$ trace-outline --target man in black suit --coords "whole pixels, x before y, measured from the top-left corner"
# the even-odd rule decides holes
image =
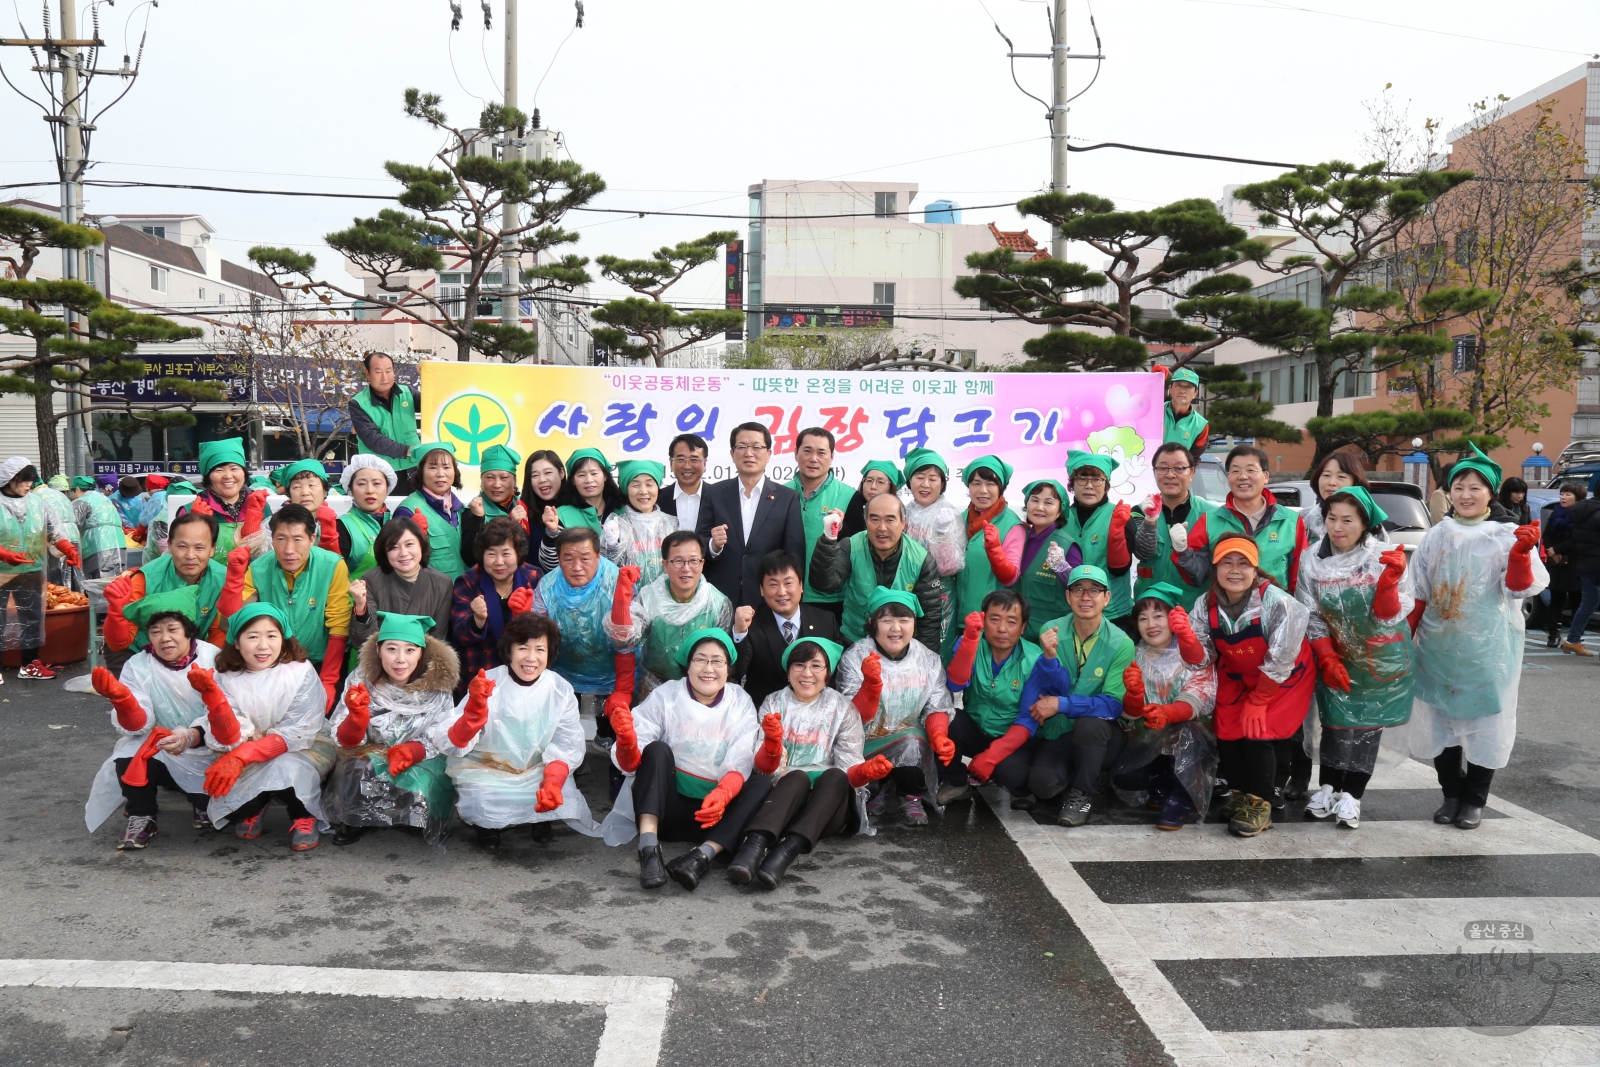
[[[711,554],[704,576],[737,606],[753,606],[760,602],[760,562],[769,552],[781,550],[804,559],[805,548],[800,499],[796,491],[764,477],[771,454],[772,436],[764,425],[752,422],[735,426],[729,438],[737,477],[704,487],[695,530],[710,544]]]
[[[769,694],[788,685],[786,673],[782,665],[782,656],[787,646],[796,640],[818,638],[841,641],[836,617],[826,607],[802,602],[801,558],[788,552],[774,551],[760,561],[761,606],[736,608],[734,626],[737,655],[730,679],[744,687],[758,708]]]
[[[662,488],[657,505],[662,512],[678,519],[677,529],[695,532],[705,484],[703,479],[709,452],[708,443],[696,433],[683,433],[674,438],[669,445],[669,466],[675,482]]]

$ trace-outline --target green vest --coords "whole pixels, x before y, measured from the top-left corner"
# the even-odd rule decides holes
[[[451,581],[465,573],[467,568],[461,557],[460,531],[458,527],[450,523],[434,509],[421,492],[415,492],[407,497],[400,505],[427,517],[430,552],[428,566],[447,576]]]
[[[1130,583],[1127,575],[1113,575],[1107,557],[1111,519],[1115,506],[1108,497],[1093,511],[1087,523],[1081,524],[1076,506],[1068,505],[1065,512],[1067,522],[1063,529],[1071,541],[1077,544],[1082,554],[1082,564],[1095,566],[1105,570],[1112,584],[1110,601],[1105,613],[1107,618],[1123,618],[1131,613]]]
[[[1046,562],[1050,543],[1059,545],[1064,555],[1074,543],[1064,527],[1054,531],[1039,549],[1031,564],[1021,575],[1016,588],[1029,605],[1029,620],[1023,636],[1037,642],[1041,621],[1070,613],[1063,586]]]
[[[1191,406],[1189,413],[1180,419],[1175,419],[1170,401],[1164,407],[1164,436],[1163,443],[1179,443],[1191,451],[1208,425],[1208,420],[1195,408]]]
[[[980,637],[970,683],[963,693],[965,713],[990,737],[1000,737],[1015,723],[1019,713],[1023,687],[1042,651],[1034,642],[1024,639],[1014,648],[999,672],[995,673],[992,655],[987,641]]]
[[[795,490],[801,499],[803,532],[806,545],[805,566],[804,600],[817,603],[835,603],[844,599],[844,591],[826,592],[816,590],[811,581],[811,558],[816,544],[823,532],[823,511],[829,509],[844,512],[854,492],[830,473],[819,487],[808,497],[797,476],[786,483],[787,487]]]
[[[581,527],[586,526],[594,530],[598,533],[602,532],[603,525],[595,509],[590,506],[580,508],[567,505],[557,507],[558,520],[562,529]]]
[[[388,516],[387,512],[375,517],[353,506],[338,518],[339,525],[346,533],[350,541],[350,553],[345,557],[351,581],[359,579],[376,564],[372,546]]]
[[[1124,632],[1104,616],[1084,663],[1080,666],[1076,662],[1076,634],[1072,615],[1045,622],[1042,629],[1057,628],[1059,637],[1058,656],[1065,654],[1073,657],[1071,696],[1093,696],[1109,691],[1111,695],[1120,696],[1123,690],[1122,673],[1135,657],[1136,645]],[[1071,731],[1076,720],[1058,713],[1040,724],[1039,735],[1043,740],[1053,740]]]
[[[96,490],[91,490],[81,498],[87,502],[90,514],[82,533],[81,553],[86,558],[97,553],[127,548],[127,543],[123,533],[120,513],[107,497]]]
[[[198,582],[199,636],[202,641],[216,620],[217,604],[226,579],[226,568],[213,556]],[[189,583],[176,571],[172,555],[164,555],[141,567],[139,571],[145,578],[145,596],[152,596],[181,589]],[[134,650],[142,650],[149,644],[144,629],[140,628],[133,642]]]
[[[946,626],[941,656],[947,665],[957,640],[961,636],[965,617],[972,612],[979,610],[983,599],[988,593],[1000,587],[987,558],[982,529],[969,538],[963,568],[955,577],[949,621]],[[1003,542],[1008,531],[1021,520],[1014,512],[1005,507],[993,521]],[[961,514],[961,522],[966,523],[970,507]]]
[[[1185,596],[1179,605],[1188,612],[1205,588],[1190,585],[1171,558],[1174,547],[1171,542],[1169,526],[1163,514],[1155,520],[1158,547],[1156,557],[1149,561],[1136,561],[1136,578],[1133,597],[1135,603],[1145,595],[1150,587],[1158,583],[1165,582],[1184,592]],[[1217,510],[1216,506],[1191,493],[1188,519],[1183,525],[1190,530],[1203,517]]]
[[[390,407],[385,408],[373,399],[370,388],[364,388],[353,397],[353,401],[366,413],[384,436],[409,449],[420,441],[416,426],[416,407],[413,395],[408,387],[397,383],[392,390]],[[408,455],[400,457],[383,457],[397,473],[413,468],[417,462]],[[374,454],[363,444],[357,449],[358,454]]]
[[[1236,513],[1226,506],[1216,507],[1207,520],[1210,547],[1212,551],[1226,537],[1235,536],[1253,540],[1257,545],[1259,557],[1259,570],[1270,577],[1284,591],[1292,593],[1288,578],[1290,563],[1297,549],[1298,512],[1282,505],[1276,505],[1272,517],[1265,526],[1252,537]]]
[[[22,573],[36,573],[42,570],[47,558],[47,520],[42,499],[31,493],[24,497],[24,517],[20,520],[6,507],[0,505],[0,546],[25,554],[32,562],[20,564],[0,563],[0,576]]]
[[[868,543],[868,532],[862,531],[849,538],[851,573],[843,591],[844,603],[840,630],[848,642],[854,643],[864,637],[867,617],[866,606],[872,593],[878,586],[876,575],[876,561]],[[912,592],[928,551],[913,539],[903,536],[901,540],[901,556],[895,573],[893,589]]]
[[[341,558],[335,553],[313,546],[308,564],[296,581],[294,591],[290,591],[283,571],[273,554],[264,555],[251,564],[253,583],[259,600],[277,607],[284,612],[293,635],[306,650],[311,660],[320,665],[327,647],[326,609],[330,586]]]

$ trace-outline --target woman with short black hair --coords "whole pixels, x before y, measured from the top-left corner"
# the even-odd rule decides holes
[[[467,680],[475,674],[502,665],[498,651],[507,623],[531,608],[539,578],[538,569],[526,562],[528,537],[516,520],[503,516],[487,523],[478,534],[474,550],[480,561],[453,583],[451,606],[451,637],[462,659],[460,695]]]

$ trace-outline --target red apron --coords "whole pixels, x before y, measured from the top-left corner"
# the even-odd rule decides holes
[[[1235,634],[1227,634],[1221,629],[1218,609],[1212,596],[1208,619],[1210,634],[1218,656],[1218,690],[1214,721],[1217,739],[1229,741],[1244,737],[1241,720],[1242,709],[1260,676],[1260,668],[1270,649],[1258,619]],[[1308,643],[1302,640],[1293,670],[1267,705],[1267,739],[1283,739],[1291,737],[1304,721],[1314,692],[1316,674],[1313,657]]]

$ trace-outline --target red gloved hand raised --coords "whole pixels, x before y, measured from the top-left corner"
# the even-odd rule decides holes
[[[877,714],[882,692],[882,671],[880,655],[876,652],[872,652],[866,656],[861,665],[862,686],[852,698],[852,702],[863,722],[870,722]]]
[[[330,714],[338,699],[338,690],[340,677],[346,656],[348,637],[340,635],[330,635],[327,641],[322,665],[319,673],[326,695],[325,714]]]
[[[1181,658],[1189,665],[1196,666],[1203,664],[1207,660],[1204,647],[1194,632],[1188,613],[1182,607],[1174,606],[1168,612],[1169,627],[1178,645]]]
[[[318,509],[315,515],[318,526],[319,536],[318,547],[336,554],[340,552],[338,517],[328,503],[324,502]]]
[[[981,753],[968,762],[968,774],[980,782],[988,782],[996,766],[1027,742],[1031,735],[1025,726],[1014,724],[999,738],[994,741]]]
[[[427,759],[425,746],[419,741],[413,740],[393,746],[387,752],[388,771],[391,778],[398,776],[411,767]]]
[[[888,776],[893,770],[893,764],[883,755],[877,755],[847,770],[847,778],[852,788],[858,788],[870,781],[880,780]]]
[[[1113,508],[1107,540],[1107,562],[1112,570],[1120,570],[1130,566],[1132,557],[1126,538],[1126,527],[1132,516],[1131,506],[1125,501],[1119,501]]]
[[[631,609],[636,587],[641,575],[641,570],[635,565],[620,567],[613,597],[612,618],[613,625],[632,626]]]
[[[106,646],[119,651],[130,647],[137,638],[138,628],[126,619],[124,613],[125,607],[135,599],[132,574],[137,572],[128,572],[119,576],[107,585],[104,592],[108,607],[104,622],[103,634]]]
[[[1350,685],[1350,677],[1331,636],[1309,642],[1319,669],[1319,674],[1323,684],[1330,688],[1348,692]]]
[[[1374,615],[1380,619],[1391,619],[1399,614],[1400,606],[1398,587],[1406,566],[1406,559],[1404,549],[1397,546],[1381,554],[1379,558],[1384,568],[1377,581],[1372,607]]]
[[[1004,585],[1009,585],[1016,581],[1019,568],[1004,555],[1002,538],[997,528],[990,522],[985,522],[983,530],[984,544],[986,557],[997,580]]]
[[[642,756],[638,743],[632,710],[624,703],[618,706],[608,705],[608,717],[616,736],[614,750],[618,766],[626,773],[632,773],[637,770]]]
[[[244,507],[241,514],[240,533],[245,537],[259,532],[262,524],[269,491],[264,489],[255,489],[246,496]],[[200,503],[201,497],[196,503]]]
[[[223,619],[231,618],[243,605],[243,587],[251,562],[250,550],[242,545],[237,545],[228,553],[224,586],[218,597],[217,606],[218,616]]]
[[[424,537],[430,536],[428,518],[423,510],[417,510],[412,513],[411,518],[418,527]]]
[[[729,771],[706,796],[694,817],[702,829],[709,829],[722,819],[727,804],[741,791],[745,779],[738,771]]]
[[[1520,592],[1531,587],[1533,583],[1533,573],[1531,563],[1531,553],[1538,544],[1540,535],[1539,524],[1537,522],[1517,527],[1515,534],[1515,540],[1508,562],[1505,583],[1508,590],[1515,592]]]
[[[336,730],[336,739],[340,745],[346,747],[357,747],[364,742],[370,723],[370,694],[364,684],[356,684],[347,689],[344,696],[347,714]]]
[[[1154,730],[1159,730],[1170,724],[1187,721],[1193,717],[1193,707],[1186,702],[1178,701],[1168,704],[1151,704],[1146,706],[1144,713],[1144,722],[1147,727]]]
[[[1124,714],[1132,718],[1143,717],[1145,705],[1145,686],[1142,670],[1136,662],[1128,664],[1123,673],[1122,678],[1125,690],[1123,701]]]
[[[95,667],[92,673],[92,684],[96,693],[108,699],[114,708],[119,726],[130,733],[143,729],[148,721],[147,713],[139,704],[129,689],[104,667]]]
[[[215,516],[216,512],[204,495],[199,495],[193,501],[189,507],[189,512],[197,514]]]
[[[978,648],[978,641],[983,630],[984,616],[981,611],[975,611],[966,616],[961,642],[947,670],[948,679],[961,687],[969,683]]]
[[[553,761],[545,765],[542,783],[536,793],[536,812],[543,813],[553,811],[560,807],[563,801],[563,786],[568,777],[569,771],[567,764],[561,761]]]
[[[775,713],[769,713],[762,718],[761,727],[764,737],[763,741],[755,757],[755,769],[761,773],[770,774],[778,768],[782,761],[784,732],[781,717]]]
[[[957,754],[957,748],[948,736],[949,714],[945,712],[933,712],[928,715],[924,725],[932,749],[942,765],[948,766]]]
[[[68,540],[63,538],[55,541],[55,546],[61,553],[65,563],[73,567],[81,567],[81,559],[78,548]]]
[[[219,745],[229,746],[237,744],[241,735],[239,722],[215,678],[215,670],[194,665],[190,669],[187,676],[192,688],[200,695],[207,710],[209,732]]]
[[[529,611],[533,602],[534,592],[531,587],[522,587],[514,590],[507,599],[507,605],[512,615],[518,615]]]
[[[460,716],[446,733],[451,744],[458,748],[465,748],[486,724],[489,698],[495,690],[495,683],[487,678],[485,673],[481,668],[469,684],[468,697]]]
[[[25,554],[0,547],[0,563],[16,566],[31,564],[36,561]]]

